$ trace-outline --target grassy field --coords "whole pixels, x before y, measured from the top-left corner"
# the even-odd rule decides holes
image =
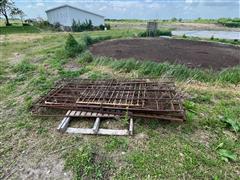
[[[85,52],[74,58],[67,58],[64,49],[67,33],[39,33],[37,34],[16,34],[8,35],[0,45],[1,49],[0,68],[0,147],[0,178],[21,179],[44,179],[48,178],[57,179],[83,178],[88,179],[239,179],[240,173],[240,145],[239,141],[240,119],[240,67],[229,69],[219,72],[206,71],[197,69],[190,69],[184,66],[146,62],[142,63],[135,60],[118,61],[108,58],[95,58],[87,62]],[[166,75],[171,75],[175,78],[177,86],[184,92],[187,121],[181,124],[177,124],[159,121],[135,119],[135,137],[118,137],[67,135],[56,132],[56,128],[60,122],[60,118],[37,118],[31,116],[29,109],[35,100],[50,89],[55,81],[65,77],[88,77],[93,79],[102,78],[125,78],[148,77],[160,78]],[[72,33],[77,41],[83,43],[87,33],[95,42],[111,38],[125,38],[137,36],[140,30],[112,30],[106,31],[78,33]]]
[[[36,33],[40,32],[40,29],[37,28],[33,26],[12,26],[6,27],[6,26],[4,27],[0,27],[0,34],[8,34],[23,33]]]
[[[205,19],[185,20],[178,19],[174,20],[157,20],[159,29],[160,28],[166,28],[176,30],[201,30],[232,31],[240,31],[240,27],[239,18],[231,19],[227,19],[221,18],[223,19]],[[114,29],[129,29],[133,28],[140,29],[146,29],[148,20],[126,20],[122,19],[124,20],[106,20],[106,23],[110,24],[113,30]]]

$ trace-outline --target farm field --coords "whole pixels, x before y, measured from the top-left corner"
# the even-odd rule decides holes
[[[72,34],[77,41],[84,46],[84,51],[76,56],[71,58],[67,57],[64,47],[69,33],[45,33],[15,34],[1,35],[0,50],[0,132],[0,179],[97,179],[237,179],[240,175],[240,108],[240,71],[239,62],[235,61],[229,68],[220,70],[220,65],[216,67],[218,71],[194,68],[190,68],[184,65],[154,62],[149,59],[145,61],[138,61],[139,55],[132,59],[118,60],[108,57],[92,56],[88,49],[86,39],[105,44],[110,42],[99,42],[111,39],[135,39],[141,30],[122,30],[97,31]],[[180,124],[161,121],[135,119],[135,136],[129,137],[87,136],[62,134],[56,131],[61,119],[57,118],[43,118],[31,116],[30,109],[34,101],[47,92],[53,86],[55,81],[65,78],[89,78],[93,79],[104,78],[161,78],[165,76],[172,76],[176,82],[177,87],[184,92],[184,106],[186,110],[187,118],[186,122]],[[231,46],[229,50],[235,54],[235,49],[240,48]],[[88,125],[90,121],[84,120],[83,124]],[[73,126],[79,126],[78,122],[74,121]],[[92,44],[95,49],[100,44]],[[212,52],[208,45],[206,51]],[[217,53],[221,53],[216,44]],[[121,53],[127,49],[123,48]],[[124,42],[129,40],[120,40]]]
[[[200,21],[178,22],[169,21],[163,22],[165,21],[159,21],[159,28],[165,28],[177,30],[207,30],[226,31],[240,31],[240,29],[239,27],[233,28],[224,26],[215,22],[205,22],[207,21],[199,22]],[[138,29],[142,29],[142,30],[146,29],[147,25],[146,26],[147,22],[146,21],[130,20],[122,20],[116,21],[111,20],[106,22],[107,23],[109,23],[113,29],[131,29],[133,28]]]

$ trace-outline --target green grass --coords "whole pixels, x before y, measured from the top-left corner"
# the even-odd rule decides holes
[[[215,72],[210,70],[193,69],[189,68],[184,65],[170,64],[166,62],[167,63],[158,63],[150,61],[139,61],[132,59],[126,60],[122,60],[120,61],[109,58],[99,57],[101,58],[96,58],[96,59],[93,63],[93,65],[98,65],[109,66],[115,70],[126,73],[132,72],[136,71],[139,75],[140,76],[149,76],[153,77],[170,76],[174,77],[176,80],[183,81],[190,80],[195,80],[203,82],[211,82],[226,83],[239,84],[240,82],[240,67],[235,67],[223,70],[219,72]]]
[[[104,147],[106,150],[111,152],[112,151],[117,151],[115,150],[120,151],[118,150],[126,151],[128,148],[128,142],[129,144],[128,138],[116,137],[108,137],[106,140],[105,147]]]
[[[4,34],[2,35],[9,34],[24,33],[39,33],[40,31],[39,29],[33,26],[6,26],[4,27],[0,27],[0,34]]]
[[[93,62],[80,63],[79,69],[73,71],[65,69],[65,65],[69,63],[78,63],[81,53],[75,58],[67,58],[63,49],[67,35],[62,33],[55,34],[44,34],[44,38],[22,42],[9,41],[0,44],[1,49],[4,52],[1,59],[0,80],[0,107],[1,111],[0,126],[0,180],[11,172],[10,178],[17,179],[31,171],[31,167],[41,173],[42,178],[46,178],[46,171],[41,170],[39,164],[50,169],[58,168],[60,174],[71,171],[73,175],[68,179],[215,179],[223,179],[227,177],[231,179],[238,179],[238,170],[240,159],[239,133],[236,129],[236,124],[240,122],[239,67],[219,72],[206,71],[195,69],[190,69],[184,66],[176,65],[171,65],[167,63],[159,64],[151,61],[143,62],[132,59],[119,62],[109,58],[93,58]],[[159,78],[166,75],[171,75],[175,77],[177,85],[184,92],[187,121],[181,124],[170,123],[161,121],[134,119],[134,137],[77,136],[62,134],[55,131],[62,118],[43,118],[31,116],[29,109],[34,101],[49,90],[56,81],[64,77],[89,77],[93,79],[102,78],[152,77]],[[113,38],[126,37],[134,37],[140,31],[113,30],[105,32],[72,33],[78,42],[83,41],[83,36],[87,34],[93,39],[101,39],[109,36]],[[23,56],[16,62],[12,62],[11,59],[16,52]],[[48,177],[56,178],[50,171]],[[65,168],[61,170],[63,164]]]
[[[90,145],[84,145],[84,146],[67,155],[65,165],[66,169],[69,169],[73,171],[75,175],[75,179],[83,179],[87,178],[94,179],[104,179],[109,176],[108,175],[112,168],[112,162],[108,160],[107,159],[107,158],[98,154],[97,153],[96,149]]]

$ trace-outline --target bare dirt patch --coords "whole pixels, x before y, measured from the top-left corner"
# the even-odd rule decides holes
[[[45,157],[47,158],[43,158],[40,162],[29,161],[29,159],[23,160],[23,162],[17,165],[16,169],[18,170],[13,174],[12,178],[21,179],[61,179],[65,180],[73,178],[72,177],[72,173],[64,170],[64,161],[60,159],[58,158],[60,157]]]
[[[138,60],[152,60],[158,62],[168,62],[173,63],[184,64],[189,67],[196,68],[207,68],[217,70],[238,65],[240,65],[240,47],[233,46],[207,42],[175,39],[157,38],[149,38],[147,39],[135,39],[115,40],[107,41],[95,44],[89,49],[93,54],[97,56],[103,56],[112,57],[118,59],[134,58]]]
[[[71,60],[67,63],[63,65],[65,66],[63,66],[65,70],[70,71],[76,71],[80,69],[81,67],[81,65],[77,62],[73,60]]]

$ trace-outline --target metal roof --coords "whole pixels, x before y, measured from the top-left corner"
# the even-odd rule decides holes
[[[49,13],[47,12],[51,11],[61,8],[65,7],[69,7],[83,12],[95,15],[101,17],[105,18],[104,17],[104,16],[97,14],[96,14],[92,12],[91,12],[78,8],[65,4],[65,5],[60,6],[50,9],[49,9],[44,12]]]

